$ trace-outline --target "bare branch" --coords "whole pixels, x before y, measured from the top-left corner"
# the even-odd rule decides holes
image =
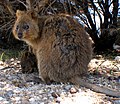
[[[1,5],[2,4],[7,8],[11,15],[14,15],[15,13],[9,0],[0,0]]]
[[[28,8],[26,4],[20,0],[16,0],[25,6],[27,10],[27,8]]]

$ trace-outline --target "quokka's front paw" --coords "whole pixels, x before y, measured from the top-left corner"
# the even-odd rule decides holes
[[[27,73],[38,72],[37,63],[37,62],[36,58],[34,54],[28,51],[26,51],[22,53],[21,60],[21,64],[20,62],[21,66],[21,69],[22,73]]]

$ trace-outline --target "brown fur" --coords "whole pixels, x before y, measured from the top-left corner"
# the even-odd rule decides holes
[[[92,84],[88,84],[90,83],[84,82],[81,78],[81,76],[87,73],[88,69],[88,65],[91,59],[92,53],[92,48],[91,41],[89,36],[85,31],[80,24],[71,17],[67,15],[58,15],[41,17],[38,19],[32,17],[35,17],[31,15],[30,12],[23,12],[18,10],[16,14],[17,15],[17,19],[13,28],[13,33],[16,38],[24,41],[30,45],[33,49],[34,53],[36,56],[38,65],[39,75],[43,81],[44,81],[48,83],[51,81],[62,82],[71,82],[75,84],[84,86],[99,92],[105,93],[112,96],[113,93],[109,93],[109,90],[107,93],[103,90],[107,90],[105,88],[101,90],[97,89],[101,87]],[[24,30],[23,25],[28,23],[29,27],[30,28]],[[117,91],[112,91],[115,92],[113,96],[120,96],[120,92],[117,93]],[[20,35],[22,32],[22,37],[18,38],[20,32]]]
[[[20,62],[21,66],[22,70],[21,69],[22,73],[28,73],[37,72],[38,71],[37,66],[37,61],[35,56],[32,52],[26,51],[22,53],[21,58],[21,64]]]

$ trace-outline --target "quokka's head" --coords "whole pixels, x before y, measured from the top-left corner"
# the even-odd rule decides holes
[[[32,40],[38,37],[39,31],[38,23],[37,22],[37,18],[32,11],[23,11],[17,10],[16,15],[17,18],[14,25],[13,30],[13,34],[15,37],[16,38],[19,40],[28,41]]]

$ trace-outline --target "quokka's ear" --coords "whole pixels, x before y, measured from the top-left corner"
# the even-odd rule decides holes
[[[16,16],[17,18],[23,15],[28,16],[34,20],[37,21],[38,20],[38,16],[37,12],[33,10],[29,10],[25,11],[17,10],[16,12]]]
[[[36,11],[32,10],[28,11],[27,12],[27,13],[32,19],[37,20],[38,18],[38,13]]]
[[[17,10],[16,12],[16,16],[17,18],[25,13],[25,11]]]

